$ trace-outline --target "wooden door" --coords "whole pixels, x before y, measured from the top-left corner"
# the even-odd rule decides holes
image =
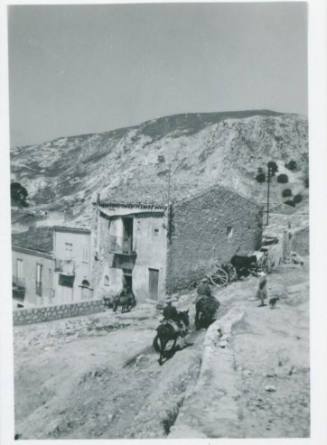
[[[149,290],[150,298],[157,300],[158,298],[158,292],[159,274],[159,270],[155,269],[149,269]]]

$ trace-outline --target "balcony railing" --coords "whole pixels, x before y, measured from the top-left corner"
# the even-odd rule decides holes
[[[13,284],[18,287],[25,288],[25,280],[26,279],[22,278],[16,276],[13,276],[12,279]]]

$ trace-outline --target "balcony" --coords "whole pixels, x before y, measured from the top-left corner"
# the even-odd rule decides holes
[[[134,266],[137,254],[132,249],[132,238],[126,238],[115,236],[110,236],[109,243],[109,251],[113,256],[112,267],[121,269],[124,268],[131,270]]]
[[[132,250],[132,239],[130,238],[124,238],[119,236],[115,236],[111,235],[109,239],[109,251],[112,255],[113,254],[136,257],[136,252]]]

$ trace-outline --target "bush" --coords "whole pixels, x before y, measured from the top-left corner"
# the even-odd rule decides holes
[[[285,167],[289,170],[293,171],[297,169],[297,165],[296,161],[292,160],[289,161],[289,162],[285,164]]]
[[[277,182],[280,183],[288,183],[288,176],[285,174],[281,174],[277,176]]]
[[[28,203],[26,202],[28,195],[28,193],[26,189],[20,183],[16,182],[12,182],[11,185],[10,189],[11,197],[11,204],[23,207],[28,207]]]
[[[262,172],[263,173],[258,173],[256,177],[257,182],[262,183],[264,183],[266,179],[266,175]]]
[[[290,206],[295,207],[295,204],[293,200],[288,200],[284,202],[286,203],[285,204]]]
[[[292,195],[292,190],[290,189],[284,189],[282,192],[282,197],[286,198],[287,197],[291,197]]]
[[[301,194],[298,194],[294,196],[293,201],[295,205],[301,202],[303,198]]]
[[[308,188],[309,188],[309,177],[306,177],[304,180],[305,187]]]
[[[278,171],[278,167],[276,163],[277,162],[271,161],[270,160],[267,164],[268,169],[270,169],[271,175],[272,176],[274,176],[277,171]]]

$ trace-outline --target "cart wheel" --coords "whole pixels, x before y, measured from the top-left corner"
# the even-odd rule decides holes
[[[228,274],[226,271],[219,267],[212,275],[208,276],[209,281],[214,285],[218,287],[222,287],[227,285],[228,283],[229,277],[228,279]]]

